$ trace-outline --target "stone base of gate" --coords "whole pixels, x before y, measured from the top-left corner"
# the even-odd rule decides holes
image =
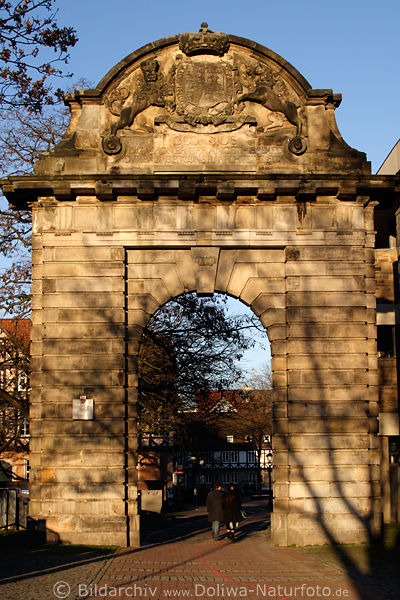
[[[32,486],[33,497],[30,503],[30,529],[45,537],[48,543],[60,543],[69,544],[127,546],[140,547],[140,520],[136,498],[129,501],[128,506],[129,516],[125,514],[126,506],[124,499],[124,488],[117,486],[112,492],[105,490],[103,486],[93,483],[90,494],[87,489],[77,493],[79,497],[73,498],[71,487],[53,484],[52,490],[46,489],[42,490],[41,498],[37,498],[41,490],[36,485]],[[136,485],[131,492],[132,496],[136,497]],[[51,493],[53,499],[47,499],[43,496]],[[120,492],[119,498],[116,496]]]
[[[66,544],[119,546],[125,547],[129,544],[130,547],[140,547],[140,527],[138,515],[134,515],[128,518],[115,516],[111,517],[84,518],[78,517],[59,518],[55,517],[32,519],[39,533],[45,533],[45,538],[47,543],[61,543]]]
[[[271,516],[271,538],[274,546],[287,546],[294,545],[299,546],[329,544],[341,544],[371,542],[371,537],[378,537],[381,532],[382,519],[380,514],[365,522],[358,515],[350,513],[321,514],[307,515],[296,513],[273,512]]]

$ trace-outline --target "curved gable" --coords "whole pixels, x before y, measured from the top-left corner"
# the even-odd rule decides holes
[[[77,156],[81,173],[139,174],[199,172],[204,173],[236,172],[241,173],[321,173],[368,170],[364,155],[348,147],[342,139],[335,122],[334,111],[342,98],[330,90],[313,90],[304,77],[284,59],[267,48],[244,38],[212,32],[204,22],[199,32],[171,36],[147,45],[129,55],[110,70],[94,89],[79,90],[65,98],[71,109],[71,119],[66,138],[36,166],[36,173],[55,172],[72,173],[77,171]]]

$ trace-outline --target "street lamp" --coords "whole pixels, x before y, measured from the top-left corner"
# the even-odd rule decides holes
[[[269,507],[271,511],[272,509],[272,484],[271,477],[273,465],[273,455],[271,451],[269,451],[266,455],[266,465],[268,470],[268,474],[269,486],[268,485],[269,493]]]

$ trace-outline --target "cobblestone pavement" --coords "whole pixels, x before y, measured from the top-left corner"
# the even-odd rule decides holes
[[[270,543],[267,511],[251,503],[247,508],[249,516],[241,526],[237,541],[233,544],[224,537],[224,529],[219,543],[211,538],[204,508],[168,516],[164,523],[158,521],[158,531],[147,531],[141,549],[97,550],[72,548],[36,549],[22,553],[22,557],[12,553],[1,559],[0,600],[31,600],[82,599],[143,598],[147,600],[173,597],[209,599],[214,598],[278,598],[285,599],[316,598],[360,600],[398,600],[400,596],[399,575],[393,562],[376,563],[370,568],[367,552],[362,546],[291,548],[273,548]]]
[[[98,550],[74,547],[39,547],[27,548],[17,547],[5,549],[4,544],[0,549],[0,600],[57,600],[55,593],[57,582],[64,582],[69,585],[59,585],[59,598],[74,598],[74,594],[65,595],[69,588],[73,591],[82,582],[89,584],[99,578],[106,567],[110,558],[114,552],[110,550]]]

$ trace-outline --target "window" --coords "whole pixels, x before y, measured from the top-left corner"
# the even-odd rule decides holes
[[[210,451],[206,451],[208,452],[201,452],[199,455],[199,460],[205,461],[203,462],[205,463],[211,463],[213,460],[213,453]]]
[[[392,358],[396,356],[395,347],[395,330],[394,326],[388,325],[379,325],[377,328],[377,340],[378,358]]]
[[[233,483],[237,483],[238,481],[238,476],[236,472],[231,471],[227,471],[222,474],[222,482],[225,484]]]
[[[26,459],[24,461],[24,475],[25,479],[29,480],[30,466],[29,461],[30,460]]]
[[[247,451],[247,462],[252,464],[256,463],[255,462],[256,455],[254,450],[250,450],[252,451]]]
[[[239,459],[239,452],[237,451],[222,451],[222,462],[227,463],[227,462],[232,463],[238,463]]]
[[[28,387],[28,377],[26,373],[21,371],[21,372],[18,373],[18,391],[20,392],[27,391]]]
[[[251,442],[252,440],[252,436],[250,435],[246,435],[245,438],[245,442]]]
[[[268,443],[270,443],[271,439],[271,436],[266,434],[264,434],[263,437],[263,442]]]
[[[24,422],[21,428],[21,437],[25,437],[29,436],[29,421],[26,419],[24,419]]]
[[[389,437],[389,462],[392,464],[400,463],[400,436],[393,436]]]
[[[239,455],[238,451],[231,451],[229,456],[230,462],[235,463],[237,463],[239,460]]]
[[[179,465],[183,466],[188,463],[188,454],[186,451],[180,450],[176,452],[176,463]]]
[[[239,462],[239,452],[236,450],[223,450],[222,453],[222,462],[236,463]]]
[[[234,441],[234,436],[232,435],[227,435],[226,440],[228,441],[226,442],[233,443]]]

